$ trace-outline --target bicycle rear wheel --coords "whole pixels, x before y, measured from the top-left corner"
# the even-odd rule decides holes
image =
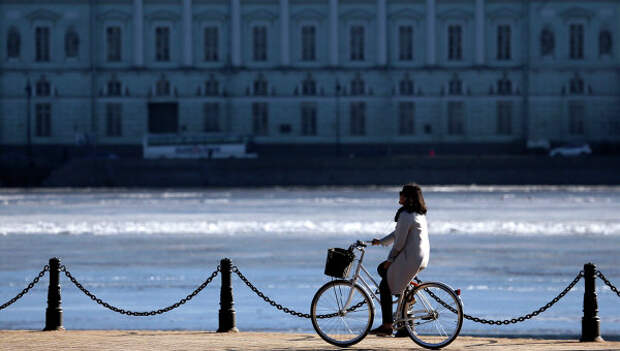
[[[429,282],[420,285],[407,293],[406,297],[407,301],[403,305],[401,312],[401,316],[405,320],[404,325],[412,340],[417,344],[425,348],[434,349],[438,349],[446,346],[455,340],[460,332],[463,321],[463,308],[460,299],[453,290],[443,283]]]
[[[358,343],[368,334],[374,319],[374,306],[368,294],[358,285],[354,285],[347,281],[341,280],[335,280],[324,285],[318,290],[313,299],[311,306],[311,319],[314,328],[321,338],[333,345],[345,347]],[[351,294],[351,301],[345,305]]]

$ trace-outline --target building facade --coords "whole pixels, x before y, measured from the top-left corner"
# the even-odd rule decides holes
[[[455,150],[474,144],[489,147],[524,145],[528,141],[620,143],[620,3],[613,0],[199,0],[6,0],[0,4],[0,146],[84,145],[140,147],[145,133],[219,133],[252,136],[257,145],[396,145],[416,147],[453,145]]]

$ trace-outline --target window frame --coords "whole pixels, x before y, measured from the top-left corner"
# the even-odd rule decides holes
[[[582,61],[586,59],[586,47],[585,49],[586,41],[586,30],[587,24],[583,21],[572,21],[567,23],[568,35],[567,37],[568,41],[568,59],[572,61]],[[582,27],[581,34],[580,42],[573,44],[573,28],[578,26]],[[578,44],[577,48],[573,47]]]
[[[123,121],[123,104],[119,102],[109,102],[105,104],[106,122],[106,137],[123,137],[123,127],[122,129]]]
[[[367,27],[363,22],[353,21],[348,24],[347,29],[347,33],[348,41],[347,39],[348,53],[347,58],[349,62],[354,63],[366,63],[368,60],[367,49],[366,51],[368,40]],[[354,28],[361,28],[361,40],[354,38]],[[355,44],[361,44],[361,49],[360,47],[354,48]]]
[[[207,22],[202,24],[201,29],[202,44],[203,51],[201,57],[203,63],[207,64],[211,64],[218,63],[222,61],[222,37],[223,35],[220,23],[211,22]],[[207,29],[215,29],[216,33],[215,34],[216,41],[214,46],[211,48],[215,50],[215,59],[209,59],[207,53],[208,53],[207,42]]]
[[[125,30],[124,26],[121,22],[115,21],[107,21],[104,26],[103,36],[104,50],[104,60],[105,64],[116,64],[124,62],[124,41],[123,39]],[[119,31],[119,41],[118,45],[119,49],[118,56],[118,60],[111,60],[110,52],[111,48],[108,34],[109,30],[118,27]]]
[[[250,27],[250,39],[251,43],[250,58],[253,63],[257,63],[262,64],[269,62],[269,25],[265,23],[261,22],[255,22]],[[257,37],[260,33],[256,31],[260,29],[264,30],[264,48],[258,48],[261,43],[257,43]]]
[[[53,62],[53,25],[45,23],[36,23],[33,27],[33,33],[34,39],[33,46],[33,61],[38,64],[45,64]],[[39,58],[38,29],[47,29],[47,46],[46,59]]]

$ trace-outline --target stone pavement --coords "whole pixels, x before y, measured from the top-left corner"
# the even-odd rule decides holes
[[[0,351],[13,351],[26,350],[30,351],[79,350],[95,350],[99,351],[118,350],[202,350],[325,350],[343,350],[326,343],[315,334],[263,333],[246,332],[225,334],[201,331],[151,331],[143,330],[137,331],[125,330],[77,331],[73,330],[48,332],[34,331],[0,331]],[[610,341],[598,343],[581,343],[576,340],[563,340],[487,337],[471,337],[461,336],[444,350],[525,350],[529,351],[558,350],[620,350],[620,341]],[[385,338],[369,336],[349,350],[423,350],[407,338]]]

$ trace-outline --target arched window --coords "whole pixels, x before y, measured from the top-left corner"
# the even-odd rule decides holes
[[[170,82],[163,77],[161,79],[157,81],[156,86],[156,95],[159,96],[169,96],[170,94]]]
[[[512,94],[512,85],[510,80],[505,76],[504,77],[497,81],[497,93],[500,95],[508,95]]]
[[[546,28],[541,31],[540,40],[540,44],[541,56],[553,55],[555,47],[555,42],[554,33],[548,28]]]
[[[21,46],[21,39],[20,34],[16,27],[12,26],[9,30],[7,36],[7,54],[8,58],[19,58],[20,54]]]
[[[604,30],[599,33],[599,55],[610,55],[612,51],[612,37],[611,32],[607,30]]]
[[[584,82],[583,80],[580,76],[576,75],[575,77],[570,80],[569,89],[569,90],[571,94],[583,94],[584,92]]]
[[[302,82],[302,94],[305,95],[316,95],[316,82],[309,73],[308,76]]]
[[[45,77],[46,76],[42,76],[36,83],[35,90],[35,95],[38,96],[44,97],[45,96],[50,96],[51,92],[51,86],[49,82]]]
[[[205,83],[205,95],[210,96],[215,96],[219,95],[219,83],[215,78],[215,77],[212,73],[209,78]]]
[[[405,74],[405,77],[400,81],[399,86],[399,91],[400,95],[413,95],[414,93],[414,85],[408,74]]]
[[[452,77],[452,78],[449,83],[449,90],[448,90],[450,95],[461,95],[462,93],[462,82],[456,74]]]
[[[268,86],[267,82],[262,74],[260,74],[254,82],[254,95],[267,95],[268,93]]]
[[[358,73],[355,78],[351,81],[351,95],[363,95],[365,92],[365,83],[360,74]]]
[[[65,35],[65,54],[67,58],[74,58],[78,56],[79,48],[79,37],[77,33],[74,28],[69,28]]]

